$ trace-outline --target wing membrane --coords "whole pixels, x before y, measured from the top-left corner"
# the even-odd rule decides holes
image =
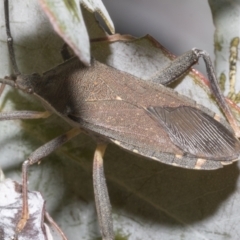
[[[151,107],[147,108],[149,113],[157,122],[161,124],[167,132],[172,142],[182,149],[187,153],[189,153],[195,156],[206,158],[210,158],[214,160],[222,160],[225,158],[236,155],[236,157],[239,155],[240,145],[238,141],[230,131],[225,127],[217,121],[205,113],[193,107],[187,106],[182,106],[178,107]]]

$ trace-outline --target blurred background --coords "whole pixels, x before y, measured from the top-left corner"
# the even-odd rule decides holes
[[[189,0],[183,0],[180,2],[173,0],[153,0],[149,1],[141,0],[122,0],[120,1],[104,0],[103,1],[115,25],[116,32],[132,34],[137,37],[143,36],[149,34],[155,38],[164,46],[174,54],[179,55],[195,47],[206,50],[214,58],[213,40],[214,28],[210,8],[207,1]],[[205,72],[205,66],[200,66],[201,71]]]

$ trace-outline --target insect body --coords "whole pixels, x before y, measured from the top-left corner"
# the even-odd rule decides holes
[[[154,81],[147,82],[131,75],[103,64],[93,59],[90,67],[85,67],[75,56],[67,61],[43,74],[23,75],[18,71],[11,40],[9,42],[9,47],[15,73],[15,78],[0,79],[0,83],[8,84],[34,96],[41,101],[46,110],[57,114],[69,123],[73,129],[40,147],[30,155],[23,165],[23,211],[22,216],[16,228],[16,234],[20,234],[24,228],[28,218],[27,187],[27,168],[41,159],[81,132],[85,132],[95,138],[98,144],[94,155],[93,172],[94,191],[99,223],[103,239],[114,239],[111,215],[111,207],[106,186],[103,168],[103,156],[108,142],[112,142],[132,152],[167,164],[194,169],[217,169],[238,159],[240,152],[240,144],[227,123],[220,123],[214,119],[216,115],[188,98],[180,95],[174,91],[155,82],[157,81],[167,84],[182,76],[191,66],[197,62],[199,57],[203,56],[207,66],[209,77],[212,83],[212,88],[222,108],[226,115],[231,114],[217,85],[213,69],[207,54],[201,50],[193,49],[169,64],[163,71],[159,72]],[[24,112],[0,113],[0,119],[6,119],[47,117],[48,113]],[[12,39],[8,28],[8,39]],[[8,16],[5,11],[6,18],[8,24]]]
[[[215,169],[221,166],[221,161],[229,161],[234,160],[238,157],[240,150],[240,143],[229,130],[209,116],[210,112],[205,113],[206,110],[188,98],[182,96],[170,89],[158,84],[145,81],[105,65],[93,59],[91,68],[85,66],[75,57],[47,72],[41,77],[36,75],[28,81],[21,79],[22,75],[15,83],[21,82],[19,85],[21,89],[30,92],[42,101],[43,105],[49,110],[55,112],[62,117],[74,127],[79,127],[92,135],[102,136],[103,141],[111,141],[131,151],[168,164],[176,165],[187,168],[199,168],[201,163],[202,169]],[[209,161],[203,161],[204,157]]]

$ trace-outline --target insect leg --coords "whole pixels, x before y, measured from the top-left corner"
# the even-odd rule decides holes
[[[5,84],[0,84],[0,98],[2,94],[2,92],[3,92],[5,88]]]
[[[23,207],[20,221],[18,223],[16,229],[16,234],[20,233],[23,229],[26,223],[29,218],[28,199],[27,188],[27,175],[28,167],[38,162],[39,160],[48,155],[65,143],[72,139],[74,137],[78,135],[81,131],[80,129],[76,128],[75,128],[62,135],[57,137],[40,147],[31,154],[30,155],[27,160],[23,162],[22,169],[22,189]]]
[[[202,57],[205,63],[210,84],[212,92],[215,97],[217,102],[221,108],[233,129],[237,137],[240,137],[240,130],[237,123],[236,119],[233,115],[229,107],[223,94],[220,89],[212,63],[210,57],[208,53],[202,50],[197,49],[193,49],[189,51],[173,60],[173,61],[160,72],[154,76],[151,80],[165,85],[169,84],[178,79],[189,71],[192,66],[197,63],[200,57]]]
[[[51,114],[51,113],[47,111],[43,112],[33,111],[12,111],[10,112],[1,112],[0,115],[0,121],[4,120],[8,120],[25,119],[33,119],[46,118],[50,116]]]
[[[94,190],[95,200],[98,217],[98,221],[100,226],[100,230],[102,235],[102,239],[105,240],[113,240],[114,238],[113,225],[112,221],[111,208],[107,187],[104,173],[103,162],[103,158],[107,145],[105,144],[98,144],[94,154],[93,171],[93,176]]]
[[[58,231],[61,236],[63,240],[67,240],[67,238],[61,229],[58,225],[52,218],[47,211],[46,213],[45,211],[45,217],[52,226]]]

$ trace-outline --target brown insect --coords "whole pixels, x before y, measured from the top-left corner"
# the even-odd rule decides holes
[[[160,162],[185,168],[210,170],[220,168],[224,165],[229,164],[238,159],[240,152],[240,144],[235,135],[228,124],[214,119],[214,113],[199,105],[190,99],[180,95],[174,91],[164,86],[176,80],[184,74],[202,57],[205,61],[212,90],[220,106],[239,137],[239,130],[230,110],[218,86],[210,58],[205,51],[194,49],[177,58],[155,76],[152,80],[148,82],[124,72],[118,70],[92,59],[91,67],[86,67],[75,57],[66,60],[61,64],[41,75],[37,74],[25,75],[20,72],[15,59],[12,38],[10,31],[8,12],[8,1],[5,0],[5,14],[9,53],[15,75],[0,79],[0,83],[9,85],[35,97],[43,104],[48,112],[20,111],[0,114],[0,120],[15,119],[27,119],[44,118],[50,116],[49,112],[56,113],[73,127],[70,131],[48,142],[33,152],[23,164],[23,206],[22,215],[16,227],[16,237],[23,231],[29,217],[27,191],[27,170],[29,166],[37,162],[74,137],[83,132],[93,137],[97,142],[97,147],[94,154],[93,167],[93,176],[95,200],[100,228],[103,239],[114,239],[110,203],[103,168],[103,158],[106,147],[109,142],[115,143],[124,149]]]

